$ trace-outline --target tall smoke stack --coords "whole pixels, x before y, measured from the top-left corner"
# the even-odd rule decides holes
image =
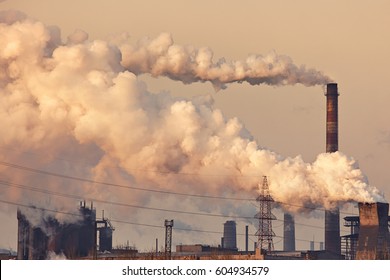
[[[326,153],[332,153],[338,151],[338,97],[339,93],[338,92],[337,83],[328,83],[327,86],[326,96],[327,98],[327,105],[326,128]],[[325,211],[325,250],[328,251],[339,254],[341,254],[340,226],[340,217],[339,208],[331,211]]]

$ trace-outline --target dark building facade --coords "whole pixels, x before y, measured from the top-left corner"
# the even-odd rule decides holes
[[[38,227],[31,224],[23,213],[19,209],[17,213],[18,223],[18,251],[17,258],[23,260],[32,260],[47,259],[49,251],[58,255],[62,254],[69,259],[75,259],[92,256],[95,250],[96,239],[95,228],[96,214],[94,209],[86,207],[84,202],[84,205],[80,205],[80,221],[76,223],[69,223],[61,224],[53,217],[42,219],[42,224]],[[43,212],[41,217],[44,217]]]

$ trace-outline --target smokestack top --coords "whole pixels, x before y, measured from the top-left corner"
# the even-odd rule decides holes
[[[381,225],[385,227],[387,227],[388,222],[388,218],[389,204],[387,203],[376,202],[374,203],[364,203],[360,202],[359,204],[358,202],[359,209],[360,225],[363,226],[377,226]]]
[[[325,95],[327,96],[330,95],[339,95],[338,90],[338,88],[337,83],[328,83],[327,86],[327,90]]]

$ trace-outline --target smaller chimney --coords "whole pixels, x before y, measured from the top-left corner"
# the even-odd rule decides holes
[[[359,214],[360,226],[356,259],[388,259],[390,255],[390,241],[388,225],[388,219],[389,203],[377,203],[359,203]]]
[[[237,249],[236,232],[236,222],[231,220],[232,221],[226,221],[224,224],[224,228],[223,243],[224,241],[223,247],[227,249],[233,249],[233,250]]]
[[[249,236],[249,232],[248,225],[246,225],[245,228],[245,252],[248,253],[248,248]]]
[[[284,229],[283,246],[283,250],[286,251],[295,251],[295,224],[294,217],[290,214],[288,213],[284,213]]]

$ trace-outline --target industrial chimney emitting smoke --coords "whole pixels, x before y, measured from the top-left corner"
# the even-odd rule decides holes
[[[328,83],[327,88],[326,94],[327,100],[326,130],[326,153],[332,153],[338,151],[338,92],[337,83]],[[331,211],[325,211],[325,250],[338,254],[341,254],[340,226],[340,217],[339,208]]]

